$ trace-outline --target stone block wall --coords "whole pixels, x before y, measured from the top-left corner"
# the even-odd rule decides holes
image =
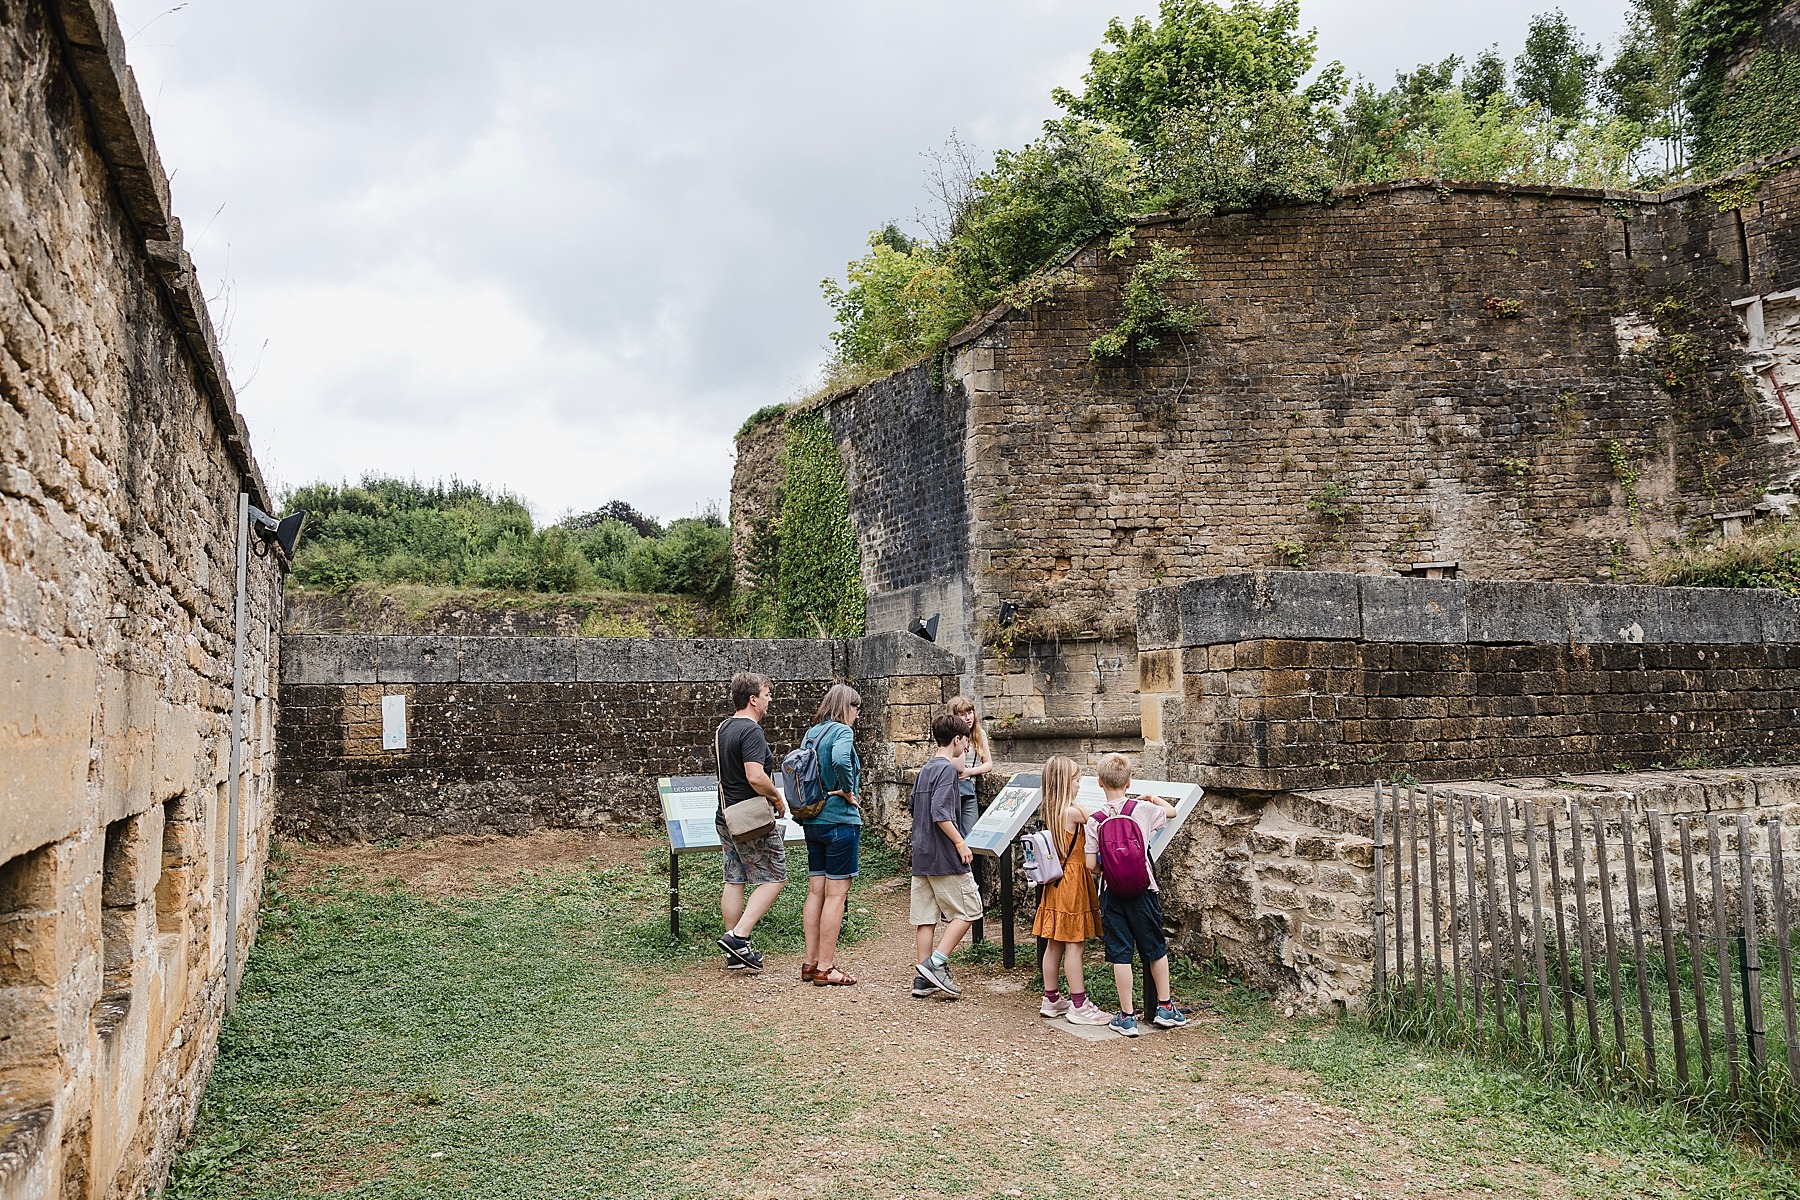
[[[1381,578],[1289,572],[1215,578],[1141,594],[1138,662],[1147,770],[1218,787],[1278,791],[1371,781],[1405,772],[1426,780],[1666,765],[1793,760],[1800,739],[1800,603],[1772,592]]]
[[[1373,976],[1373,787],[1271,794],[1219,793],[1205,799],[1210,820],[1191,822],[1159,867],[1179,945],[1195,955],[1218,955],[1248,981],[1312,1012],[1357,1009],[1367,997]],[[1736,822],[1739,813],[1751,818],[1752,884],[1764,914],[1770,897],[1767,824],[1782,823],[1788,877],[1800,869],[1800,769],[1789,766],[1455,782],[1418,793],[1419,810],[1453,818],[1459,838],[1455,872],[1447,864],[1448,834],[1440,844],[1440,882],[1459,886],[1457,945],[1469,980],[1471,939],[1463,840],[1463,800],[1468,798],[1474,844],[1484,847],[1483,801],[1491,805],[1495,895],[1506,894],[1502,807],[1513,821],[1513,885],[1528,916],[1532,880],[1524,826],[1527,801],[1536,813],[1539,893],[1549,924],[1555,924],[1547,824],[1555,816],[1566,928],[1576,929],[1576,908],[1585,903],[1592,928],[1601,928],[1600,872],[1591,830],[1595,809],[1601,816],[1606,867],[1618,921],[1625,922],[1627,880],[1621,814],[1629,814],[1638,893],[1651,912],[1655,891],[1647,814],[1661,818],[1672,896],[1683,906],[1687,888],[1673,820],[1688,819],[1696,862],[1694,885],[1702,920],[1710,922],[1715,898],[1707,862],[1711,846],[1705,824],[1708,814],[1719,818],[1723,881],[1730,912],[1741,889]],[[1577,897],[1569,825],[1571,804],[1581,814],[1587,892]],[[1424,954],[1434,960],[1430,929],[1428,839],[1419,831]],[[1383,884],[1393,911],[1391,808],[1385,808]],[[1477,899],[1485,907],[1489,884],[1485,848],[1475,850]],[[1447,985],[1453,960],[1447,894],[1440,909]],[[1407,952],[1411,956],[1410,866],[1403,868]],[[1392,916],[1386,946],[1389,970],[1395,965]],[[1487,932],[1475,930],[1484,957],[1493,955]],[[1502,951],[1512,948],[1503,922]]]
[[[1714,513],[1793,510],[1800,446],[1766,371],[1800,396],[1800,223],[1800,157],[1785,155],[1739,184],[1644,194],[1452,182],[1404,182],[1345,189],[1328,205],[1139,223],[1129,254],[1088,247],[1064,264],[1062,284],[1030,307],[991,312],[953,341],[942,427],[960,430],[962,558],[904,577],[886,570],[892,513],[913,514],[912,543],[959,503],[915,504],[908,470],[861,468],[913,439],[929,372],[923,364],[823,403],[853,476],[852,509],[863,542],[872,622],[942,610],[988,712],[1020,721],[1067,720],[1109,727],[1131,719],[1132,691],[1085,661],[1121,662],[1125,680],[1137,674],[1131,617],[1136,592],[1172,581],[1293,563],[1382,576],[1421,561],[1455,561],[1463,578],[1610,582],[1664,539],[1711,528]],[[1171,289],[1173,301],[1205,309],[1201,331],[1111,366],[1092,363],[1088,345],[1120,319],[1124,288],[1154,242],[1185,252],[1197,280]],[[1083,662],[1068,670],[1054,662],[1073,639]],[[998,622],[1003,602],[1019,611],[1013,627]]]
[[[929,755],[929,721],[954,692],[960,663],[945,651],[905,634],[887,634],[849,641],[424,637],[290,635],[284,638],[279,791],[283,831],[321,840],[366,840],[465,832],[515,833],[542,826],[586,826],[656,819],[658,776],[714,773],[713,732],[731,712],[728,683],[735,671],[754,670],[772,677],[775,700],[764,726],[778,755],[797,744],[831,683],[851,681],[865,698],[856,738],[865,769],[865,803],[878,827],[906,830],[903,792]],[[382,697],[405,696],[409,738],[405,750],[383,750]]]
[[[241,490],[265,511],[273,507],[252,457],[124,51],[124,38],[105,0],[9,0],[0,14],[0,278],[0,1198],[142,1197],[156,1192],[193,1117],[212,1066],[225,998],[228,943],[240,968],[254,935],[269,828],[281,563],[252,558],[245,625],[247,698],[238,843],[227,842],[237,502]],[[235,876],[238,926],[227,927],[228,880]]]

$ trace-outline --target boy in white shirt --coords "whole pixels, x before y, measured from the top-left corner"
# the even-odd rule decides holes
[[[1145,960],[1158,999],[1152,1022],[1163,1029],[1186,1025],[1186,1018],[1173,1003],[1160,893],[1146,850],[1143,872],[1148,879],[1148,888],[1129,897],[1107,886],[1103,872],[1099,904],[1106,960],[1113,965],[1120,1008],[1108,1027],[1125,1037],[1137,1037],[1140,1031],[1134,1008],[1133,956],[1135,951]],[[1146,849],[1154,836],[1178,810],[1172,803],[1155,796],[1134,798],[1127,809],[1131,773],[1128,759],[1116,753],[1103,756],[1098,766],[1098,779],[1106,798],[1105,806],[1092,815],[1085,829],[1084,849],[1089,870],[1100,869],[1101,823],[1110,817],[1126,816],[1140,825]]]

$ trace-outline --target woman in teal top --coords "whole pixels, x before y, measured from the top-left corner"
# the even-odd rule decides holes
[[[804,914],[806,949],[801,978],[820,986],[850,986],[858,980],[837,967],[836,953],[851,881],[858,872],[862,817],[860,805],[860,762],[854,743],[853,727],[860,713],[860,694],[848,685],[836,684],[827,691],[807,736],[819,733],[816,751],[819,761],[821,782],[827,793],[825,806],[816,817],[804,823],[809,879]]]

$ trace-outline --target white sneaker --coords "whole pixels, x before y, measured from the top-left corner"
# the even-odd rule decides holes
[[[1109,1024],[1112,1019],[1112,1013],[1097,1007],[1089,1000],[1077,1008],[1073,1008],[1066,1014],[1066,1018],[1071,1024],[1103,1026]]]
[[[1067,1014],[1071,1008],[1071,1002],[1066,998],[1061,997],[1053,1001],[1046,999],[1042,1000],[1040,1007],[1040,1015],[1046,1018],[1055,1018]]]

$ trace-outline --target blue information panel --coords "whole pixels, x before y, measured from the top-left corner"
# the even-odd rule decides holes
[[[672,851],[678,853],[720,849],[720,843],[714,818],[719,806],[718,780],[715,776],[661,777],[658,782],[662,812]],[[785,842],[804,841],[803,826],[784,816],[778,820]],[[778,776],[772,781],[785,797],[782,779]]]
[[[1003,854],[1038,812],[1041,793],[1041,776],[1037,772],[1014,775],[965,838],[972,851],[979,855],[996,856]],[[1148,848],[1152,860],[1158,859],[1200,801],[1204,790],[1198,785],[1165,781],[1133,780],[1126,794],[1130,798],[1154,797],[1175,804],[1177,812],[1153,838]],[[1079,780],[1075,801],[1091,814],[1104,804],[1104,795],[1096,777],[1086,776]]]

